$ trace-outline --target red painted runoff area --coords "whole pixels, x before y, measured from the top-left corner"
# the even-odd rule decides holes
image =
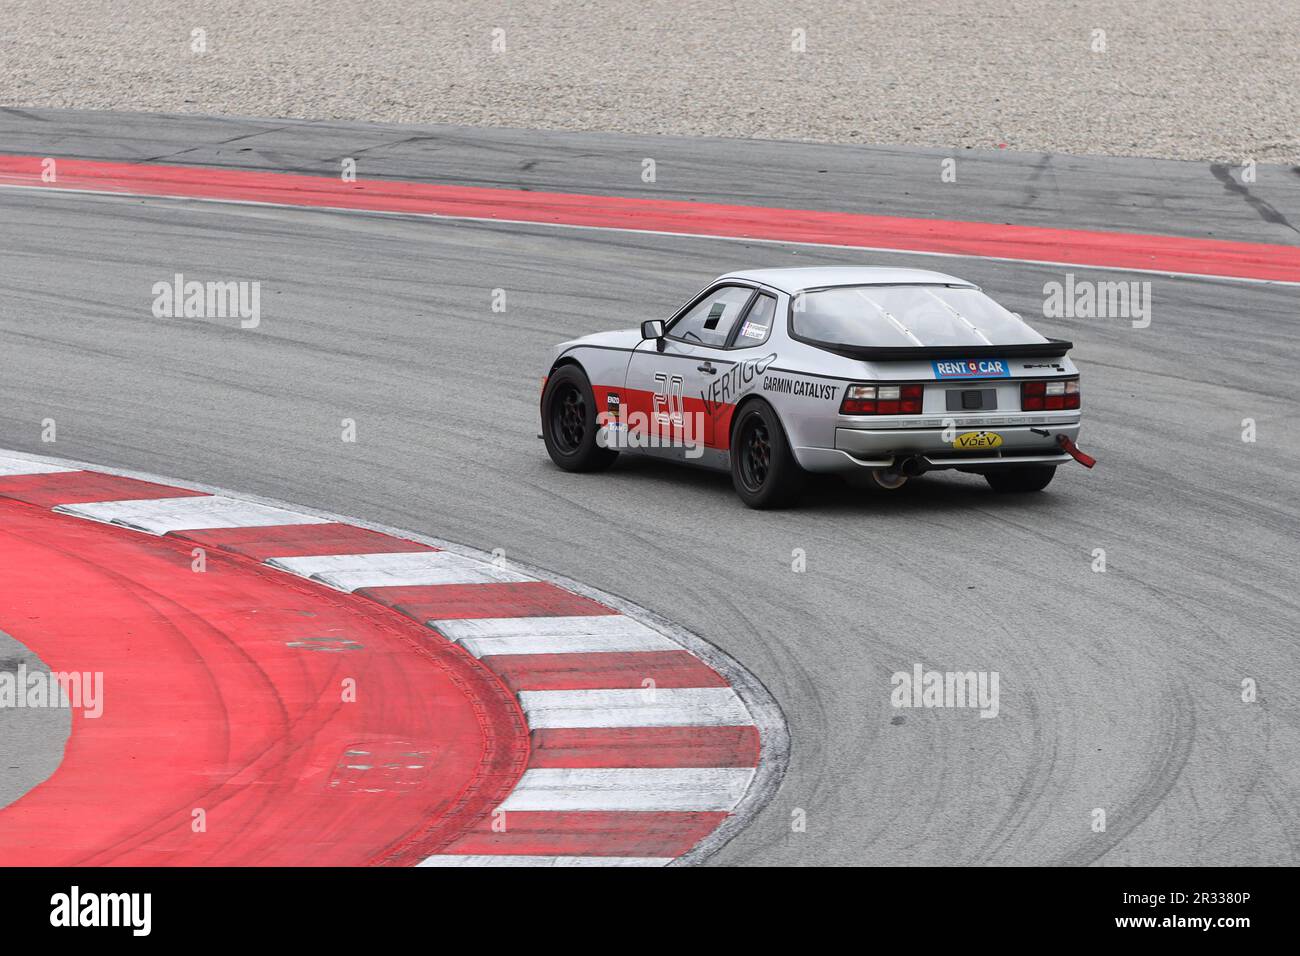
[[[191,198],[310,207],[789,242],[930,253],[1300,283],[1300,246],[1117,232],[691,202],[635,197],[617,197],[381,180],[357,180],[260,171],[64,159],[55,158],[55,178],[47,183],[45,157],[0,155],[0,185],[164,197]]]
[[[208,551],[205,572],[193,571],[193,542],[130,532],[0,497],[0,627],[38,655],[52,671],[102,673],[102,715],[93,718],[75,706],[63,760],[52,776],[0,811],[0,860],[11,865],[350,865],[418,862],[488,816],[517,783],[527,757],[527,732],[513,695],[484,667],[428,629],[370,601],[308,583],[241,557]],[[19,485],[76,483],[62,474],[2,479],[0,492],[24,493]]]

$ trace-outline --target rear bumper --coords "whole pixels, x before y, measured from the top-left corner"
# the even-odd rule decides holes
[[[1055,465],[1067,463],[1073,460],[1069,454],[1059,453],[1049,454],[1020,454],[1010,453],[998,456],[990,456],[933,458],[929,456],[920,456],[925,462],[928,470],[951,469],[972,469],[982,471],[1013,466],[1046,464]]]
[[[794,454],[800,465],[808,471],[851,471],[862,468],[873,469],[889,468],[907,458],[920,458],[928,470],[947,469],[973,469],[984,470],[1033,464],[1061,464],[1073,460],[1058,445],[1056,436],[1062,434],[1077,442],[1081,424],[1076,420],[1072,422],[1054,422],[1031,426],[984,426],[984,430],[1002,437],[998,448],[973,451],[955,451],[951,442],[944,441],[942,428],[836,428],[834,448],[795,447]],[[973,427],[958,427],[958,433],[981,430]]]

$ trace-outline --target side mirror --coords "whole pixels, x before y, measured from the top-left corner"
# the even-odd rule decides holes
[[[665,332],[665,323],[661,320],[648,320],[641,323],[641,333],[643,341],[652,339],[656,341],[657,350],[662,352],[664,347],[663,339]]]

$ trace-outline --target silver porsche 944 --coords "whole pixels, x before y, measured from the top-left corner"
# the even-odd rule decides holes
[[[1094,460],[1077,448],[1081,413],[1079,373],[1067,354],[1072,343],[1044,337],[967,281],[931,271],[861,267],[759,269],[722,275],[666,321],[644,321],[640,328],[594,334],[560,344],[542,388],[542,437],[555,464],[571,472],[606,469],[620,453],[646,454],[730,472],[738,496],[750,507],[775,507],[794,501],[808,472],[867,472],[882,489],[894,489],[929,470],[952,469],[983,475],[996,492],[1033,492],[1047,487],[1059,465],[1075,459],[1091,468]]]

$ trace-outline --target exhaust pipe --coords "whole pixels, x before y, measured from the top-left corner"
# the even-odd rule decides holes
[[[919,456],[911,456],[898,463],[895,467],[898,472],[908,477],[916,477],[928,470],[928,466],[925,460]]]

